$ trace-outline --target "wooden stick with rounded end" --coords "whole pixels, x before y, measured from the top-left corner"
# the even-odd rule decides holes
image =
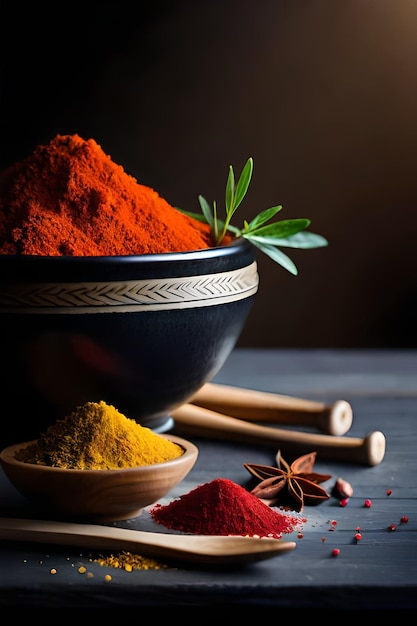
[[[386,444],[386,439],[382,432],[374,431],[368,434],[363,438],[335,436],[323,434],[309,433],[259,425],[222,414],[191,404],[184,404],[171,413],[176,429],[191,434],[212,438],[233,440],[264,445],[304,454],[315,451],[323,458],[372,466],[379,464],[384,459]]]
[[[288,424],[314,427],[327,434],[334,435],[345,435],[351,427],[353,419],[353,413],[351,405],[346,400],[338,400],[331,404],[284,395],[213,383],[207,383],[190,399],[189,403],[247,421],[271,422],[277,424]]]

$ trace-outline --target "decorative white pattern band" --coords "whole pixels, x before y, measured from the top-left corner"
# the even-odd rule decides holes
[[[0,312],[5,313],[45,314],[116,313],[165,310],[212,306],[235,302],[250,297],[257,292],[259,281],[256,261],[250,265],[229,272],[174,278],[166,278],[126,281],[102,282],[11,284],[0,287]]]

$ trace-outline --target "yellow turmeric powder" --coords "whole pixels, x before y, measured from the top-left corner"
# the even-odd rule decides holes
[[[101,402],[88,402],[78,407],[70,414],[49,427],[38,439],[27,446],[16,451],[15,458],[23,462],[69,469],[104,469],[111,470],[155,464],[171,460],[181,456],[184,452],[182,447],[123,415],[115,407]]]

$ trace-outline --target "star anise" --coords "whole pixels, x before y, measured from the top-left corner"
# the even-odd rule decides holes
[[[276,456],[277,467],[254,464],[243,464],[250,473],[262,481],[250,492],[262,499],[274,502],[278,500],[279,494],[283,494],[284,486],[286,492],[295,503],[294,510],[301,512],[305,504],[314,503],[328,499],[330,495],[319,484],[331,478],[331,475],[315,473],[313,469],[317,454],[313,452],[299,457],[290,465],[286,462],[279,451]]]

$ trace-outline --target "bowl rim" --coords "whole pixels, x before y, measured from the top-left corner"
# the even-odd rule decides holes
[[[160,262],[182,262],[232,256],[242,250],[252,248],[252,244],[244,237],[236,237],[223,245],[213,246],[192,250],[158,253],[148,253],[133,255],[97,255],[91,256],[87,255],[79,256],[58,255],[54,256],[46,255],[14,255],[0,254],[0,264],[9,261],[19,261],[20,263],[33,262],[42,264],[55,263],[69,263],[75,265],[88,262],[97,264],[106,263],[117,260],[117,263],[122,264],[137,263],[142,264]]]
[[[17,459],[13,456],[17,449],[23,448],[38,440],[34,440],[13,444],[0,451],[0,464],[6,467],[13,467],[24,468],[28,471],[37,472],[45,472],[75,475],[92,476],[113,476],[122,473],[135,473],[139,471],[142,473],[150,473],[156,470],[171,469],[177,465],[182,465],[186,462],[190,462],[198,457],[199,451],[196,445],[190,441],[178,436],[160,432],[159,436],[169,440],[183,448],[184,452],[181,456],[175,458],[167,461],[146,465],[114,469],[78,469],[64,468],[46,465],[29,463]]]

